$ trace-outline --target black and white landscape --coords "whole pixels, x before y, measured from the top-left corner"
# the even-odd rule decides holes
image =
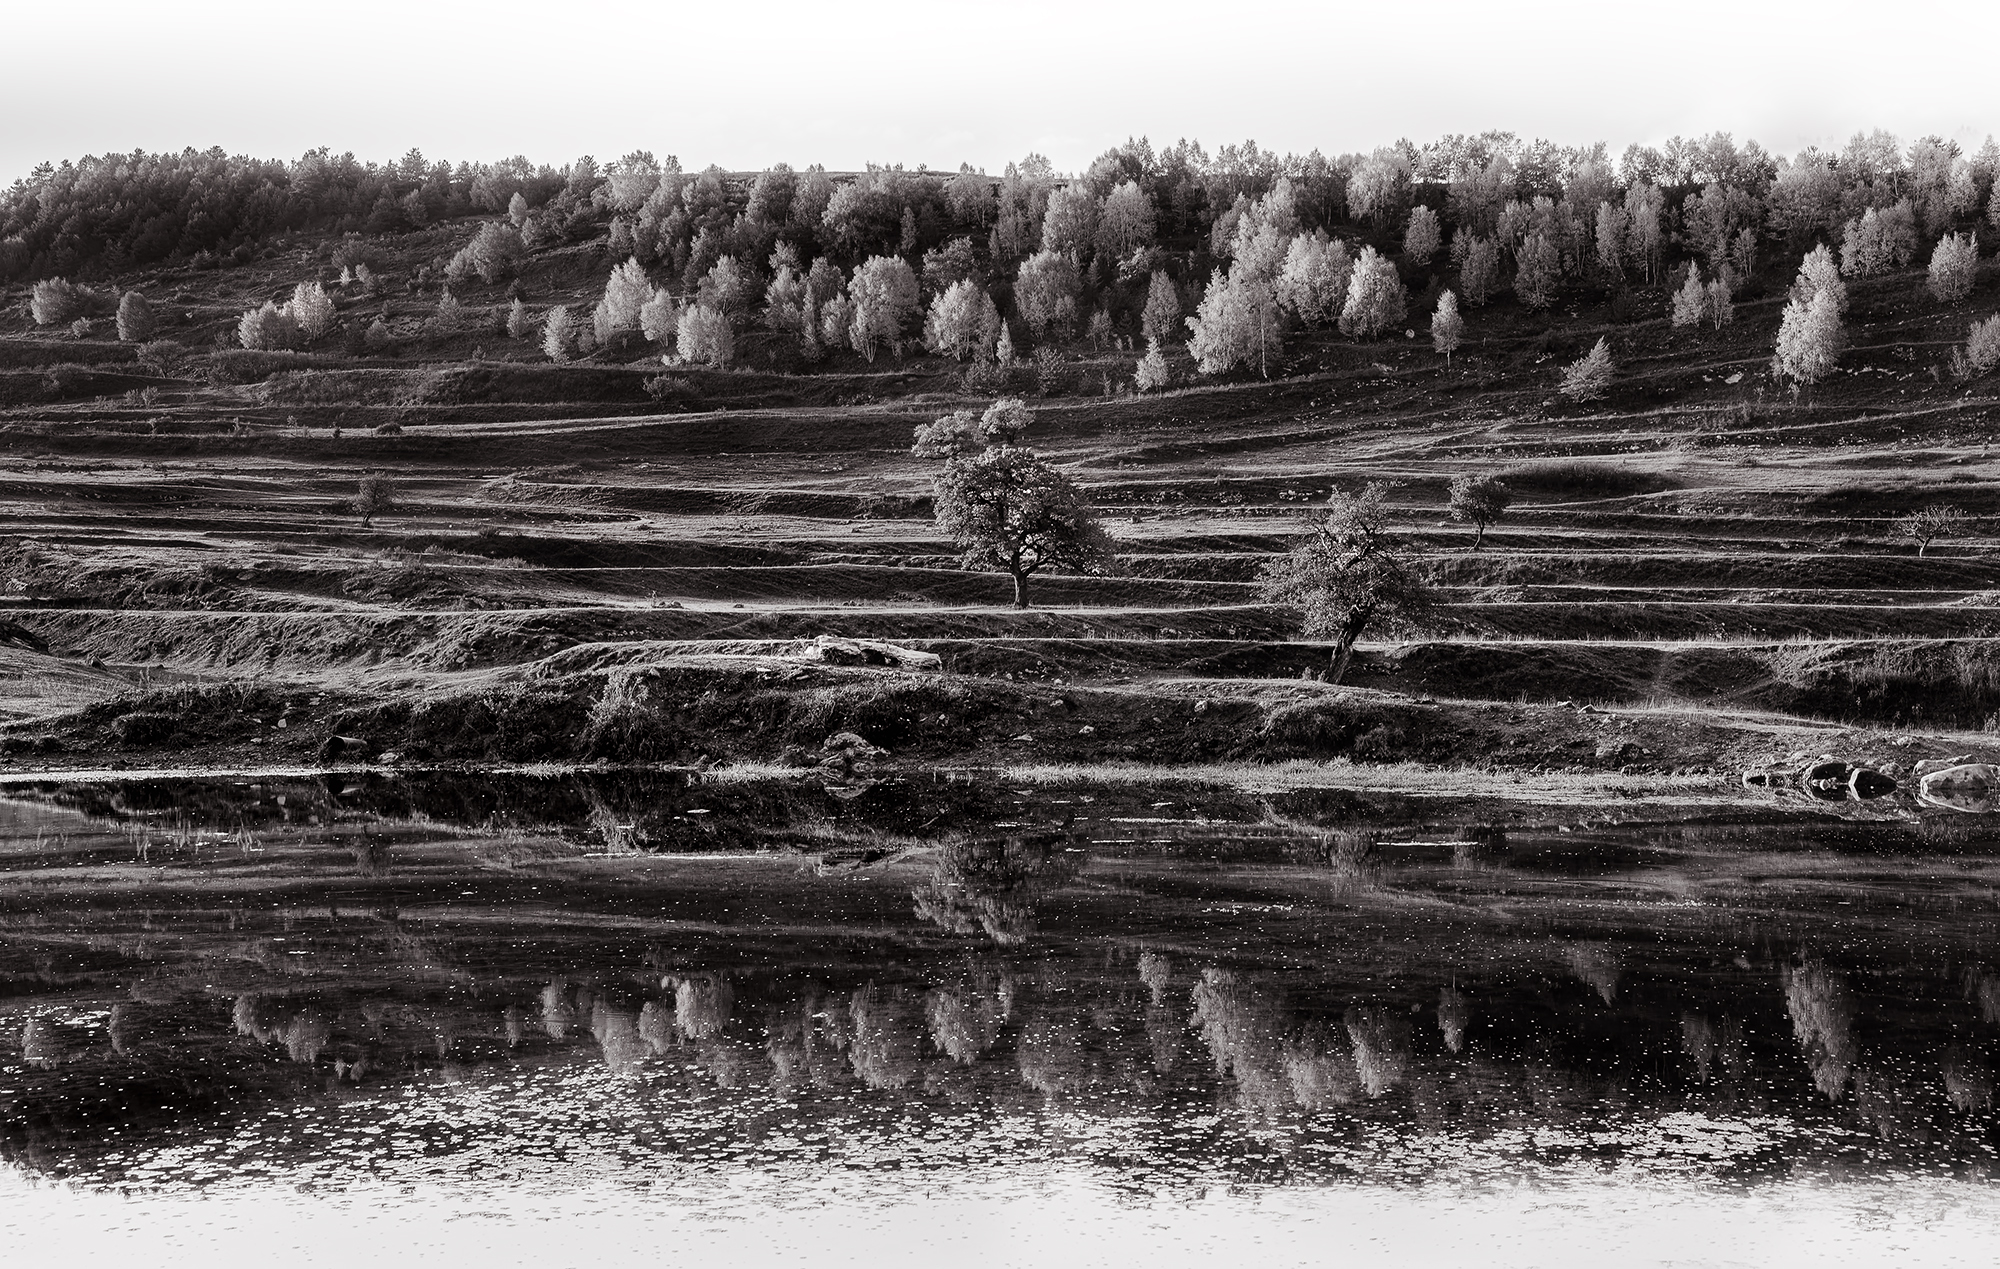
[[[1269,88],[1288,147],[1147,140],[1079,79],[1008,115],[947,101],[928,133],[768,75],[772,97],[646,125],[653,148],[559,163],[319,149],[325,101],[285,95],[184,139],[307,135],[285,160],[218,148],[133,148],[143,116],[37,114],[10,95],[0,229],[0,1243],[12,1264],[733,1264],[1980,1265],[2000,1235],[1994,1069],[2000,1053],[2000,232],[2000,144],[1913,88],[1922,136],[1845,125],[1851,102],[1727,96],[1746,116],[1682,135],[1571,144],[1503,130],[1395,140],[1437,103],[1325,119]],[[355,114],[358,130],[510,139],[509,123],[424,94]],[[538,110],[524,80],[512,106],[532,139],[633,135],[621,114]],[[1601,115],[1532,94],[1522,111],[1584,137]],[[1506,98],[1466,90],[1456,114],[1506,125]],[[927,84],[945,50],[905,32]],[[1234,121],[1242,100],[1175,105]]]

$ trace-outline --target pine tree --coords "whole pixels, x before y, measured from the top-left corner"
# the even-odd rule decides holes
[[[1148,340],[1148,351],[1138,364],[1135,375],[1135,387],[1142,393],[1157,391],[1170,385],[1170,373],[1158,339],[1153,338]]]
[[[1575,401],[1589,401],[1601,398],[1609,389],[1615,373],[1615,367],[1606,339],[1601,336],[1588,354],[1564,369],[1558,391],[1565,397]]]
[[[552,362],[565,363],[572,359],[576,350],[576,342],[572,319],[567,306],[557,305],[550,309],[545,316],[542,325],[542,349]]]
[[[522,299],[517,297],[513,300],[508,313],[506,330],[509,337],[516,340],[524,339],[534,328],[534,324]]]
[[[1451,290],[1445,290],[1440,297],[1431,322],[1431,332],[1435,351],[1445,356],[1449,367],[1452,354],[1461,346],[1464,327],[1464,322],[1459,312],[1456,296]]]

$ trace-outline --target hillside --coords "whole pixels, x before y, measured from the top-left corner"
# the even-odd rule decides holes
[[[1969,326],[2000,308],[2000,283],[1982,260],[1968,296],[1939,302],[1916,261],[1847,279],[1846,345],[1832,374],[1799,392],[1773,378],[1772,351],[1800,254],[1775,244],[1735,284],[1729,324],[1675,327],[1668,318],[1686,263],[1608,281],[1580,268],[1542,309],[1507,291],[1466,312],[1464,343],[1448,363],[1431,348],[1428,317],[1457,273],[1396,256],[1409,315],[1373,338],[1288,320],[1271,364],[1203,374],[1182,342],[1165,341],[1171,387],[1137,393],[1139,283],[1087,276],[1082,307],[1106,314],[1097,337],[1030,334],[985,242],[974,242],[1022,355],[1012,368],[970,367],[911,343],[899,354],[810,346],[753,307],[737,323],[727,365],[670,364],[635,330],[555,364],[534,331],[506,334],[513,301],[538,320],[562,304],[586,326],[634,231],[615,211],[571,211],[563,237],[526,250],[508,277],[445,276],[492,216],[442,214],[420,227],[275,231],[246,251],[87,270],[97,311],[74,327],[35,322],[27,278],[0,292],[0,508],[6,578],[4,743],[10,762],[54,766],[285,762],[391,751],[406,759],[816,762],[828,735],[850,730],[911,764],[1143,763],[1193,769],[1294,760],[1417,763],[1508,778],[1626,779],[1639,796],[1732,798],[1739,768],[1821,751],[1904,767],[1917,758],[2000,751],[2000,562],[1992,554],[2000,459],[1990,451],[2000,380],[1952,373]],[[1004,575],[965,571],[930,517],[933,465],[908,453],[913,426],[1019,395],[1036,415],[1026,441],[1083,487],[1115,541],[1119,567],[1110,577],[1043,576],[1023,611]],[[1253,583],[1330,491],[1388,480],[1399,534],[1442,589],[1428,630],[1390,643],[1371,631],[1344,684],[1316,682],[1327,658]],[[333,297],[333,329],[303,349],[240,348],[241,315],[315,280]],[[1449,481],[1497,475],[1516,499],[1479,548],[1444,512]],[[1212,233],[1162,223],[1154,256],[1194,313]],[[1581,403],[1557,393],[1560,372],[1602,338],[1618,367],[1608,395]],[[828,659],[820,635],[937,654],[942,671]],[[1895,522],[1930,505],[1969,517],[1920,556]],[[151,302],[152,338],[121,341],[106,306],[133,289]],[[365,476],[385,477],[394,503],[364,524],[352,503]],[[1394,255],[1401,232],[1357,219],[1335,234]],[[700,302],[668,263],[649,270],[676,305]]]

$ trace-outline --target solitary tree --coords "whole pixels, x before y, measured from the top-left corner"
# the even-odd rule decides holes
[[[361,516],[364,527],[369,527],[376,515],[391,513],[398,508],[393,485],[386,476],[372,473],[361,478],[352,506],[355,513]]]
[[[1606,340],[1601,336],[1589,353],[1564,369],[1559,386],[1560,395],[1575,401],[1588,401],[1601,398],[1608,391],[1615,373],[1615,366]]]
[[[1501,519],[1512,502],[1512,492],[1498,478],[1461,475],[1453,479],[1449,487],[1448,511],[1451,519],[1460,523],[1475,523],[1476,535],[1472,550],[1480,549],[1487,526]]]
[[[1952,353],[1951,365],[1955,376],[1964,379],[1985,373],[2000,365],[2000,313],[1971,324],[1966,345],[1961,349],[1955,348]]]
[[[542,342],[543,352],[553,361],[560,363],[567,362],[574,356],[576,349],[576,337],[568,307],[557,304],[544,316]]]
[[[1135,387],[1142,393],[1156,391],[1170,385],[1170,373],[1158,339],[1149,339],[1147,352],[1137,365],[1135,375]]]
[[[1843,349],[1845,336],[1839,308],[1840,294],[1829,287],[1814,291],[1809,301],[1791,300],[1783,313],[1776,342],[1773,369],[1778,378],[1791,384],[1795,393],[1801,388],[1817,383],[1832,371]]]
[[[964,567],[1008,573],[1014,579],[1016,608],[1029,607],[1029,578],[1052,567],[1090,574],[1105,572],[1113,562],[1112,545],[1081,491],[1061,472],[1017,442],[1033,417],[1019,399],[1002,399],[978,417],[965,410],[917,427],[912,452],[921,457],[944,459],[944,468],[933,481],[937,525],[961,550]]]
[[[1335,491],[1328,506],[1312,516],[1305,538],[1289,552],[1266,565],[1260,583],[1266,600],[1292,608],[1300,615],[1304,635],[1334,640],[1327,682],[1338,683],[1346,670],[1355,643],[1372,622],[1383,618],[1406,626],[1420,624],[1431,603],[1431,586],[1417,571],[1402,546],[1389,534],[1385,501],[1389,485],[1372,481],[1357,494]]]
[[[1452,355],[1462,343],[1464,322],[1459,312],[1456,297],[1452,291],[1446,289],[1440,297],[1437,308],[1431,321],[1431,331],[1435,351],[1445,356],[1448,367]]]
[[[1962,532],[1966,516],[1959,508],[1947,505],[1933,505],[1901,518],[1894,523],[1898,535],[1916,542],[1919,547],[1919,557],[1924,556],[1930,543],[1940,538],[1957,536]]]
[[[135,290],[129,290],[121,297],[116,316],[116,324],[119,339],[124,342],[143,342],[150,339],[155,329],[155,320],[150,306],[142,294]]]

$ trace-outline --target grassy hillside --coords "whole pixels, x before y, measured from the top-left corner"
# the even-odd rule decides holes
[[[1198,375],[1183,348],[1168,349],[1175,387],[1137,395],[1131,342],[1050,344],[1041,365],[979,375],[934,354],[806,357],[796,336],[745,327],[733,368],[666,367],[635,338],[561,366],[501,328],[512,295],[588,314],[612,265],[609,231],[531,255],[516,283],[452,287],[460,315],[440,323],[437,275],[482,222],[466,217],[369,237],[375,289],[334,286],[339,325],[307,352],[252,352],[231,346],[240,313],[330,269],[346,238],[290,235],[228,267],[171,263],[104,279],[150,297],[160,326],[147,344],[119,342],[107,319],[62,336],[30,320],[26,285],[0,292],[0,553],[7,589],[0,701],[13,760],[68,765],[324,755],[330,735],[430,758],[817,761],[823,738],[843,729],[922,761],[1211,763],[1340,758],[1542,772],[1702,773],[1833,746],[1880,761],[1978,749],[2000,724],[2000,573],[1989,526],[2000,510],[2000,457],[1990,452],[2000,381],[1947,371],[1969,324],[2000,307],[2000,286],[1984,271],[1967,300],[1939,304],[1915,268],[1850,282],[1849,347],[1831,378],[1796,398],[1770,378],[1770,355],[1793,259],[1746,281],[1724,329],[1671,327],[1671,284],[1571,289],[1543,313],[1505,297],[1469,313],[1465,343],[1448,367],[1420,332],[1439,278],[1414,275],[1410,330],[1371,340],[1294,330],[1269,374]],[[1026,395],[1037,416],[1028,440],[1086,488],[1118,544],[1115,576],[1041,579],[1034,609],[1014,610],[1005,576],[965,572],[931,522],[930,465],[907,453],[913,425],[1004,393]],[[1328,491],[1388,479],[1401,531],[1443,589],[1430,637],[1364,647],[1346,686],[1309,682],[1325,661],[1250,584]],[[1444,515],[1445,485],[1464,473],[1500,475],[1517,497],[1480,549]],[[941,656],[943,672],[815,661],[817,635],[880,640]],[[1619,369],[1605,400],[1570,404],[1555,392],[1559,370],[1603,337]],[[1894,521],[1932,504],[1965,511],[1965,530],[1918,555]],[[364,525],[351,504],[365,474],[387,477],[395,506]]]

